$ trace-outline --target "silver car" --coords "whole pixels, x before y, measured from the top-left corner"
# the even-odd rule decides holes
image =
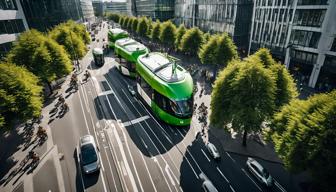
[[[272,187],[274,182],[272,177],[265,168],[264,168],[254,159],[250,157],[249,156],[246,163],[249,170],[257,179],[267,187]]]
[[[206,144],[206,147],[208,150],[211,156],[216,160],[220,160],[220,155],[217,149],[214,144],[213,144],[209,142]]]
[[[98,149],[96,146],[93,136],[89,135],[84,135],[86,136],[81,137],[79,143],[79,158],[82,169],[85,172],[83,173],[89,174],[98,171],[100,168],[100,163],[99,158]]]
[[[211,181],[210,181],[204,173],[202,173],[198,176],[203,180],[202,187],[205,192],[218,192],[218,191]]]

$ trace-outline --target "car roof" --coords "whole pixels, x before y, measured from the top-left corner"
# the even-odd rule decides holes
[[[203,183],[204,187],[205,185],[207,189],[211,192],[218,192],[218,191],[210,180],[205,180]]]
[[[262,165],[260,163],[259,165],[259,161],[258,163],[255,159],[251,158],[249,159],[252,159],[251,163],[255,165],[260,171],[263,171],[264,169]]]
[[[90,144],[88,143],[94,144],[94,139],[92,135],[86,135],[80,138],[80,145],[82,146],[86,144]]]

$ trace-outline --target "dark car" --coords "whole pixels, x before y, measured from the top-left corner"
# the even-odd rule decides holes
[[[81,137],[79,143],[79,158],[82,169],[86,175],[97,171],[100,169],[100,163],[99,158],[98,149],[96,146],[93,136],[89,135],[84,135],[86,136]]]

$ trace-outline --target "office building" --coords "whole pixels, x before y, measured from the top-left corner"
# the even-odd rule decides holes
[[[253,5],[253,0],[175,0],[175,23],[178,24],[184,23],[183,24],[188,27],[198,27],[202,30],[206,32],[214,33],[221,32],[226,32],[232,37],[240,52],[244,55],[246,54],[248,49],[249,35]]]
[[[5,1],[0,1],[0,59],[3,58],[10,49],[13,41],[15,41],[21,32],[23,32],[28,29],[28,27],[22,8],[19,0],[7,0]]]
[[[270,49],[274,57],[280,61],[284,62],[294,76],[303,84],[323,90],[330,89],[330,87],[336,85],[336,44],[335,40],[336,34],[336,1],[332,0],[256,0],[254,3],[250,42],[250,50],[251,54],[261,47],[266,47]]]
[[[153,19],[154,20],[158,19],[161,21],[163,21],[174,18],[174,12],[175,0],[131,0],[133,1],[132,6],[136,16],[147,16]]]
[[[23,9],[29,28],[34,28],[41,31],[46,31],[56,25],[71,19],[75,21],[80,21],[82,20],[80,4],[80,0],[55,0],[51,1],[39,0],[20,0]]]
[[[114,1],[104,2],[104,11],[107,13],[111,12],[125,15],[129,15],[130,12],[128,4],[130,3],[126,1],[126,0],[124,1]]]
[[[95,16],[103,16],[104,12],[104,5],[102,0],[93,0],[92,3],[94,11]]]
[[[81,14],[83,23],[84,22],[86,22],[90,24],[90,23],[94,23],[95,19],[93,7],[92,2],[92,0],[80,0]]]

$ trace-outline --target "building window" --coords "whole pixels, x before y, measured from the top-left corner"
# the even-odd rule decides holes
[[[308,64],[312,65],[316,63],[317,59],[317,54],[303,51],[295,50],[296,49],[291,49],[291,53],[290,54],[291,60],[293,60],[297,61],[301,63]]]
[[[5,56],[7,52],[11,49],[12,45],[12,42],[8,42],[6,43],[0,44],[0,59]]]
[[[0,3],[0,9],[7,10],[17,10],[17,6],[15,0],[1,0]]]
[[[330,50],[336,52],[336,38],[334,38],[333,43]]]
[[[300,26],[306,26],[319,27],[322,25],[324,18],[326,10],[297,10],[296,14],[295,15],[294,24]]]
[[[1,20],[0,23],[0,35],[3,34],[7,34],[20,33],[26,30],[25,29],[22,19],[17,19],[15,20]]]
[[[326,66],[330,66],[335,68],[336,70],[336,57],[335,56],[327,55],[326,56],[324,64]]]
[[[329,0],[298,0],[297,5],[327,5],[328,1]]]
[[[291,44],[297,45],[305,47],[317,48],[318,44],[321,34],[318,32],[307,31],[299,30],[294,30],[291,37]]]

